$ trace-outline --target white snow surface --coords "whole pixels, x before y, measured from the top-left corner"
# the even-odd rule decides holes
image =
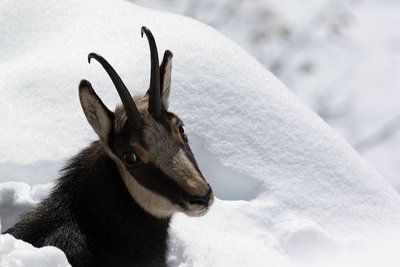
[[[71,266],[68,262],[66,257],[64,253],[59,249],[54,247],[49,247],[35,248],[30,244],[14,238],[14,237],[8,234],[0,236],[0,266],[5,267],[64,267]]]
[[[68,262],[66,257],[64,253],[59,249],[54,247],[49,247],[35,248],[30,244],[14,238],[14,237],[8,234],[0,235],[0,266],[5,267],[64,267],[71,266]]]
[[[86,58],[89,52],[98,52],[106,58],[120,74],[132,93],[143,94],[147,89],[149,77],[149,52],[147,41],[140,37],[140,27],[145,24],[154,33],[160,53],[169,48],[174,54],[170,109],[183,119],[195,155],[206,178],[214,189],[217,199],[209,213],[202,218],[192,218],[179,214],[174,217],[171,228],[169,265],[177,266],[399,266],[400,260],[396,254],[400,232],[400,195],[377,173],[332,129],[314,113],[305,107],[269,72],[240,48],[211,28],[187,18],[141,8],[128,2],[111,0],[62,1],[42,0],[35,1],[3,0],[0,4],[0,209],[3,231],[11,226],[19,216],[47,195],[62,163],[96,138],[81,111],[78,96],[78,82],[84,78],[90,80],[99,95],[110,108],[120,102],[109,77],[98,63],[88,64]],[[65,259],[57,248],[36,249],[7,235],[0,235],[0,266],[25,266],[16,263],[33,261],[31,266],[67,266]]]

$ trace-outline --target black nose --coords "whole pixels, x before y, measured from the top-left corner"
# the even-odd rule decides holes
[[[208,207],[209,201],[211,194],[212,191],[210,189],[209,192],[204,196],[193,196],[189,197],[189,203],[192,204],[204,205],[204,206]]]

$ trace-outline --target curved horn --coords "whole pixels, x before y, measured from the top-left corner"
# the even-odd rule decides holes
[[[129,122],[134,129],[137,129],[141,127],[141,119],[140,114],[127,88],[117,73],[114,69],[101,55],[95,53],[91,53],[88,55],[88,59],[89,65],[92,58],[96,60],[101,64],[108,74],[115,86],[117,90],[122,102]]]
[[[149,99],[149,111],[155,119],[159,119],[161,116],[161,96],[160,77],[159,60],[158,56],[157,47],[153,36],[150,30],[146,27],[142,25],[141,31],[141,35],[143,38],[143,33],[145,33],[149,43],[150,48],[151,60],[151,74],[150,78]]]

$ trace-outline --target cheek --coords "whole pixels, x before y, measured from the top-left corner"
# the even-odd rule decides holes
[[[188,196],[184,190],[174,181],[153,165],[150,163],[145,166],[139,170],[130,170],[131,174],[137,182],[147,189],[168,199],[175,204],[181,205]]]
[[[154,216],[160,218],[167,218],[171,216],[178,211],[185,209],[179,207],[168,199],[160,195],[149,190],[145,187],[139,184],[134,178],[129,175],[126,176],[124,176],[124,180],[126,187],[127,185],[128,190],[135,201],[145,210]]]

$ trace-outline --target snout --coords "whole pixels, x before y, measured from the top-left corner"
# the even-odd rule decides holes
[[[209,205],[209,201],[212,194],[212,192],[211,188],[210,188],[206,195],[200,196],[190,196],[188,200],[189,204],[194,205],[202,205],[206,207],[210,206]]]
[[[186,202],[187,202],[186,209],[185,213],[190,216],[201,216],[205,214],[213,203],[214,201],[214,195],[212,189],[208,185],[208,189],[205,194],[200,195],[200,194],[193,195],[189,197],[188,198]]]

